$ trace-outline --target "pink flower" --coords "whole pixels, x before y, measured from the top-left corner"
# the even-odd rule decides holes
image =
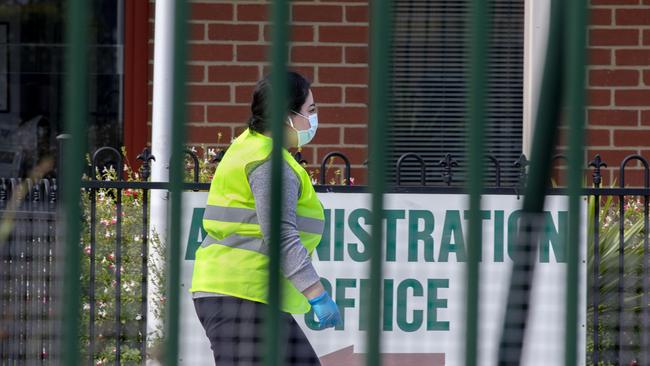
[[[90,246],[86,246],[84,249],[84,253],[89,256],[91,255],[91,248]]]
[[[107,255],[106,254],[106,259],[110,261],[110,262],[114,262],[115,261],[115,257],[114,252],[113,254],[112,252]]]
[[[124,192],[125,197],[126,196],[130,196],[134,198],[137,198],[138,196],[138,191],[130,189],[126,189]]]

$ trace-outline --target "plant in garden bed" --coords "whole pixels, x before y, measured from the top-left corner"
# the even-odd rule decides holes
[[[325,171],[325,177],[330,176],[330,172],[333,170],[334,177],[330,178],[330,180],[325,184],[332,185],[348,185],[348,181],[342,173],[341,169],[335,166],[334,159],[329,159]],[[320,184],[320,168],[316,168],[312,169],[308,168],[307,163],[303,161],[301,164],[307,171],[313,184],[315,185]],[[350,177],[349,185],[354,185],[354,177]],[[298,151],[300,152],[300,148]]]
[[[142,291],[143,285],[142,262],[143,229],[142,224],[142,191],[126,189],[121,192],[122,199],[121,230],[121,257],[117,258],[117,228],[118,220],[116,199],[119,192],[115,189],[100,188],[95,190],[96,207],[94,256],[95,262],[94,299],[94,364],[101,365],[114,362],[116,353],[116,298],[118,259],[121,259],[120,280],[121,297],[120,306],[120,317],[121,331],[119,335],[121,346],[121,361],[126,364],[141,362],[140,347],[144,339],[141,329],[146,316],[142,311]],[[82,243],[83,253],[81,282],[82,290],[82,323],[81,336],[82,352],[87,353],[90,348],[89,328],[91,303],[89,293],[92,285],[90,279],[91,240],[90,236],[91,206],[90,202],[92,191],[88,189],[82,192],[83,220]],[[112,168],[106,168],[101,171],[96,172],[97,178],[106,181],[115,181],[118,173]],[[138,174],[132,171],[129,165],[125,164],[123,175],[127,181],[139,181]],[[88,358],[89,354],[84,354],[84,359]]]
[[[93,363],[100,366],[114,363],[116,355],[116,319],[117,257],[116,250],[118,217],[117,212],[118,189],[100,188],[94,191],[96,201],[94,257],[95,261],[94,302],[95,321]],[[143,246],[142,228],[143,190],[123,189],[121,193],[122,200],[121,231],[121,282],[120,321],[121,363],[126,364],[141,364],[141,346],[145,338],[142,331],[146,316],[142,311],[142,304],[146,299],[142,297],[143,281],[142,264]],[[165,274],[166,244],[155,232],[148,237],[148,246],[151,252],[148,258],[148,275],[153,286],[148,293],[153,297],[151,313],[158,320],[156,329],[146,337],[149,357],[159,358],[163,335],[162,331],[165,299]],[[89,357],[90,341],[89,329],[91,304],[90,299],[90,284],[91,235],[90,231],[91,217],[91,189],[82,191],[81,200],[83,208],[83,228],[81,246],[83,252],[81,281],[82,291],[82,315],[80,332],[83,356],[86,361]],[[221,154],[221,150],[200,146],[199,169],[199,182],[208,182],[212,179],[218,158]],[[129,182],[141,181],[139,174],[133,171],[123,148],[124,170],[121,174],[123,180]],[[112,166],[95,171],[95,179],[106,181],[116,181],[119,175]],[[185,180],[191,182],[194,176],[194,162],[187,156]],[[191,146],[190,151],[197,153],[197,148]]]
[[[597,331],[599,338],[598,350],[601,356],[598,365],[616,365],[616,351],[618,312],[618,278],[620,211],[620,203],[611,196],[600,197],[600,222],[596,224],[599,229],[598,251],[600,256],[598,277],[599,281],[598,295],[600,300],[598,308],[599,323]],[[629,326],[624,326],[623,343],[631,360],[621,360],[621,362],[631,361],[639,356],[641,340],[640,325],[642,304],[643,244],[646,233],[644,229],[643,198],[630,196],[623,200],[625,211],[623,219],[624,231],[625,281],[624,294],[624,316],[632,321]],[[593,365],[592,353],[595,347],[593,343],[594,327],[593,323],[594,309],[592,302],[593,297],[594,239],[592,230],[588,231],[587,267],[588,297],[587,312],[587,359],[589,365]],[[591,196],[588,207],[589,213],[588,228],[594,228],[595,197]]]
[[[197,155],[198,160],[199,182],[202,183],[211,183],[216,167],[216,166],[223,156],[226,151],[220,147],[212,148],[202,144],[201,145],[188,147],[187,150]],[[185,176],[184,178],[186,182],[194,182],[194,161],[188,156],[185,157]],[[222,138],[222,134],[218,132],[217,141],[219,145]]]

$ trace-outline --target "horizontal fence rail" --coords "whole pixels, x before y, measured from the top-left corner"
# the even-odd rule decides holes
[[[421,155],[414,153],[405,153],[400,156],[394,164],[396,176],[393,186],[429,186],[434,187],[442,186],[431,179],[437,178],[448,187],[462,187],[462,181],[456,179],[458,169],[467,162],[457,160],[452,154],[446,154],[437,162],[427,162]],[[484,155],[486,167],[486,176],[493,176],[493,184],[485,187],[500,188],[523,188],[527,179],[530,162],[525,154],[521,154],[515,161],[501,161],[491,154]],[[325,155],[318,165],[319,171],[317,183],[323,186],[354,185],[353,176],[353,167],[351,161],[347,155],[338,151],[333,151]],[[602,180],[602,168],[608,168],[608,164],[601,159],[600,155],[596,154],[592,160],[588,162],[585,168],[593,168],[592,175],[592,184],[600,186]],[[199,158],[194,151],[188,149],[184,151],[191,167],[192,181],[185,184],[199,183],[200,179],[199,169]],[[137,156],[138,160],[147,162],[140,171],[141,176],[150,176],[151,164],[157,162],[148,147],[143,152]],[[328,183],[327,178],[331,166],[343,165],[343,184]],[[111,156],[116,156],[116,159],[102,159],[107,162],[104,166],[113,166],[117,169],[121,169],[122,158],[118,156],[119,152],[113,148],[102,148],[97,150],[96,155],[102,152],[111,151]],[[624,173],[629,161],[637,160],[644,166],[648,164],[647,160],[639,155],[631,155],[624,158],[618,170],[620,177]],[[502,177],[503,170],[506,166],[516,169],[517,173],[516,184],[504,184]],[[566,156],[559,154],[552,157],[552,164],[554,168],[566,167],[567,160]],[[296,152],[293,156],[298,163],[304,166],[312,165],[304,157],[301,152]],[[224,156],[225,151],[218,151],[208,161],[212,164],[218,164]],[[151,182],[151,189],[167,189],[165,183]],[[191,190],[201,190],[200,186],[189,186]],[[408,176],[404,175],[412,171],[417,173]],[[431,173],[430,169],[434,169],[434,178]],[[88,180],[84,183],[88,188],[88,182],[93,182]],[[337,163],[336,159],[340,159],[342,164]],[[93,161],[99,157],[94,155]],[[366,160],[365,165],[371,164]],[[137,186],[132,188],[141,188]]]
[[[421,155],[414,153],[404,153],[395,162],[396,179],[393,186],[428,186],[435,187],[441,185],[431,184],[429,170],[432,166],[439,168],[435,172],[444,184],[444,186],[451,187],[455,181],[456,170],[466,162],[460,162],[451,154],[446,154],[438,161],[433,164],[428,163]],[[498,188],[523,188],[527,179],[530,162],[525,154],[521,154],[515,161],[502,162],[491,154],[485,154],[486,174],[495,176],[494,185],[487,187]],[[338,151],[334,151],[325,155],[319,165],[320,170],[318,184],[324,186],[336,186],[340,184],[327,184],[328,166],[337,164],[335,158],[342,159],[344,170],[344,185],[353,186],[351,179],[353,167],[347,155]],[[593,168],[592,175],[592,186],[599,186],[602,182],[602,168],[608,168],[607,162],[603,161],[599,154],[596,154],[593,159],[586,164],[585,168]],[[150,165],[156,160],[148,147],[136,159],[147,162],[141,167],[141,176],[150,176]],[[189,160],[192,167],[192,183],[199,183],[199,158],[195,152],[191,150],[184,151]],[[516,168],[518,172],[516,184],[504,185],[501,178],[502,172],[504,166]],[[618,170],[619,176],[623,177],[626,167],[630,161],[638,161],[646,168],[648,164],[646,159],[639,155],[631,155],[623,158]],[[566,167],[567,157],[558,153],[551,158],[553,168]],[[414,167],[417,171],[417,180],[405,182],[404,171]],[[212,164],[218,164],[224,156],[225,151],[218,151],[208,160]],[[293,156],[298,163],[304,166],[310,165],[299,150]],[[151,181],[152,189],[167,189],[166,186]],[[200,186],[188,186],[186,181],[186,188],[194,190],[201,190]],[[112,160],[110,164],[117,165],[121,164],[121,158]],[[113,154],[117,154],[117,150],[113,149]],[[367,160],[364,165],[370,165]]]

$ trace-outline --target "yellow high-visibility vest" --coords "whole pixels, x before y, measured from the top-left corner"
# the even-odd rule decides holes
[[[257,218],[255,202],[248,179],[248,174],[256,167],[270,159],[272,139],[248,129],[233,141],[217,168],[211,184],[202,225],[208,234],[196,254],[190,292],[207,292],[223,294],[259,302],[266,303],[268,291],[268,244],[264,240]],[[301,165],[297,163],[288,151],[284,150],[282,155],[298,178],[301,186],[301,193],[296,206],[297,226],[301,241],[310,255],[321,240],[324,226],[324,211],[314,189],[309,175]],[[289,313],[307,313],[310,308],[308,301],[283,275],[281,279],[282,293],[282,310]]]

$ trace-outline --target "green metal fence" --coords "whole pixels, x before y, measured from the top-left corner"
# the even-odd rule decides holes
[[[69,163],[62,179],[62,206],[67,219],[64,221],[65,257],[63,284],[63,305],[62,309],[63,325],[63,339],[61,351],[63,365],[79,364],[79,328],[80,288],[79,280],[80,272],[80,255],[78,245],[80,237],[81,225],[78,219],[81,215],[81,209],[78,203],[86,146],[87,129],[85,119],[87,114],[86,95],[88,61],[86,51],[88,42],[87,31],[89,24],[89,2],[82,0],[70,0],[68,7],[68,20],[66,33],[69,46],[68,57],[66,64],[65,114],[66,118],[66,128],[75,144],[69,144],[63,154],[63,159]]]
[[[549,180],[552,153],[563,102],[568,111],[569,143],[570,243],[578,242],[580,225],[579,204],[583,153],[585,33],[586,4],[584,0],[565,1],[553,0],[548,48],[534,137],[530,172],[524,199],[524,223],[521,227],[523,242],[515,260],[499,354],[500,365],[519,364],[530,293],[521,289],[522,281],[529,284],[534,261],[530,254],[536,252],[535,229],[536,214],[542,211]],[[80,211],[78,200],[85,148],[86,127],[84,122],[86,111],[85,99],[87,60],[86,55],[88,19],[88,1],[70,0],[68,6],[68,44],[66,107],[67,128],[74,142],[64,155],[67,164],[62,183],[65,220],[65,252],[62,356],[64,365],[79,364],[79,253]],[[370,305],[366,365],[380,366],[381,325],[382,241],[382,227],[387,156],[386,145],[390,114],[391,0],[371,1],[369,171],[372,200],[372,241],[370,267]],[[477,365],[478,345],[480,263],[479,256],[482,239],[480,211],[483,176],[484,139],[487,90],[486,62],[490,2],[473,0],[468,24],[471,36],[467,46],[471,55],[469,119],[470,139],[469,220],[470,224],[467,268],[465,350],[465,365]],[[273,22],[271,57],[273,90],[271,104],[272,129],[274,137],[272,187],[273,232],[270,245],[269,310],[266,323],[265,352],[267,365],[280,365],[282,357],[278,334],[281,329],[278,319],[280,310],[280,236],[282,161],[283,112],[280,107],[287,96],[286,80],[288,41],[288,0],[274,0],[271,7],[271,18]],[[171,217],[169,234],[168,293],[166,324],[166,364],[175,365],[178,359],[179,309],[179,278],[181,201],[185,108],[185,78],[187,1],[176,0],[174,72],[173,151],[170,167]],[[565,365],[574,365],[577,355],[578,257],[577,246],[569,245],[566,306]]]

